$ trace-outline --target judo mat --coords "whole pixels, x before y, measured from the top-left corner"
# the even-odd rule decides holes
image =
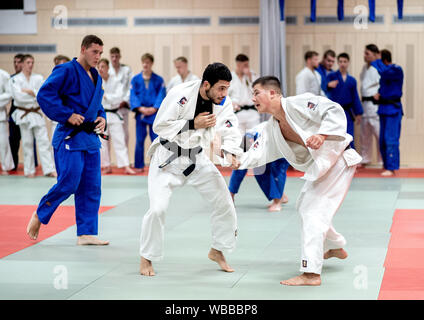
[[[226,255],[228,263],[236,270],[233,274],[219,271],[218,265],[207,258],[211,240],[210,229],[210,209],[193,187],[175,189],[166,218],[165,249],[164,261],[154,263],[156,277],[139,276],[139,239],[142,219],[149,206],[146,176],[129,176],[107,175],[102,178],[102,213],[99,217],[99,233],[101,239],[110,240],[112,244],[103,247],[77,246],[73,210],[73,197],[69,198],[52,218],[52,224],[41,228],[39,241],[27,240],[25,232],[27,221],[41,198],[55,182],[54,179],[41,177],[30,179],[20,176],[0,176],[0,242],[1,246],[0,271],[0,299],[108,299],[183,300],[187,299],[232,300],[265,299],[269,300],[362,299],[424,299],[423,253],[424,243],[424,179],[411,177],[418,173],[404,172],[407,178],[359,178],[361,174],[371,176],[380,173],[360,169],[343,204],[334,219],[334,227],[347,238],[346,250],[350,256],[345,260],[331,259],[324,261],[321,287],[289,287],[280,285],[280,281],[299,274],[300,245],[300,221],[295,209],[296,198],[303,184],[302,179],[288,175],[285,192],[290,199],[281,212],[267,212],[268,202],[253,177],[246,177],[236,197],[236,207],[238,218],[238,238],[236,251]]]

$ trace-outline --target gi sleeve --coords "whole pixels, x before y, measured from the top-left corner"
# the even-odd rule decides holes
[[[61,65],[57,65],[53,70],[52,73],[44,83],[38,92],[37,96],[37,100],[42,110],[46,115],[49,119],[62,123],[66,123],[70,116],[74,113],[72,108],[69,107],[64,104],[61,98],[61,94],[66,94],[64,87],[67,81],[69,81],[69,70]]]
[[[362,115],[363,113],[363,109],[361,101],[359,97],[357,87],[357,83],[355,79],[353,79],[352,92],[352,96],[354,100],[353,103],[353,110],[355,115]]]
[[[132,111],[137,111],[133,109],[138,109],[136,108],[141,107],[141,103],[139,99],[137,94],[139,85],[137,81],[137,76],[136,76],[131,79],[130,93],[130,107]]]
[[[23,88],[20,82],[14,77],[12,77],[9,82],[11,93],[12,96],[15,101],[15,105],[18,106],[22,106],[30,104],[32,104],[35,102],[35,98],[32,96],[22,91]],[[26,89],[30,89],[32,88],[28,88]]]
[[[4,106],[11,100],[12,96],[11,94],[9,85],[10,77],[8,74],[4,73],[5,74],[0,74],[0,85],[1,83],[0,92],[0,107],[2,107]]]
[[[161,105],[162,101],[163,101],[166,95],[166,88],[165,83],[163,79],[161,79],[161,82],[157,97],[156,96],[155,102],[153,106],[154,108],[159,109]]]
[[[337,139],[344,138],[346,134],[347,128],[347,122],[345,113],[342,107],[338,104],[324,97],[318,97],[318,102],[316,106],[316,113],[313,109],[307,108],[307,113],[312,120],[320,122],[320,127],[317,133],[324,135],[331,136],[332,139]]]
[[[217,115],[216,132],[221,138],[221,150],[225,151],[235,155],[239,155],[242,153],[242,149],[240,147],[242,138],[240,132],[238,128],[238,119],[234,113],[231,99],[227,96],[224,103],[222,107],[222,111]]]
[[[250,168],[255,168],[259,167],[283,157],[283,156],[279,151],[273,138],[273,123],[274,119],[270,118],[264,125],[258,128],[258,137],[252,145],[247,152],[243,153],[239,160],[241,164],[239,170]]]

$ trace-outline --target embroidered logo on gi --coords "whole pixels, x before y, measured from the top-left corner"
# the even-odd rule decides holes
[[[65,144],[65,149],[70,150],[70,146],[67,144]]]
[[[235,237],[237,237],[238,231],[236,228],[235,233]]]
[[[229,127],[233,127],[232,123],[228,120],[226,121],[225,122],[226,127],[231,128]]]
[[[316,104],[312,103],[313,102],[308,102],[308,103],[307,107],[312,110],[315,110],[316,108]]]
[[[253,144],[253,149],[257,149],[257,148],[259,145],[259,141],[256,141],[254,145]]]
[[[307,266],[307,260],[302,260],[302,267],[306,268]]]
[[[182,97],[178,103],[182,108],[187,102],[187,99],[188,98],[184,97],[183,98]]]

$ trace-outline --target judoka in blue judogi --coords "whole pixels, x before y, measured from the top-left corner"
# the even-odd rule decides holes
[[[403,110],[401,100],[404,75],[401,67],[392,63],[392,59],[390,51],[386,50],[381,50],[381,58],[371,63],[378,71],[380,75],[380,86],[376,101],[379,105],[378,112],[380,119],[380,150],[382,157],[384,167],[386,170],[382,175],[392,175],[394,170],[399,170],[400,158],[399,143],[401,131],[401,122],[403,115]]]
[[[133,77],[131,81],[130,102],[131,110],[135,112],[136,124],[136,135],[135,158],[134,168],[139,169],[143,169],[145,165],[144,158],[144,145],[147,134],[147,126],[149,129],[149,135],[152,142],[157,136],[153,131],[153,123],[155,119],[157,111],[159,108],[166,94],[166,87],[163,78],[153,72],[152,72],[146,89],[146,82],[143,78],[144,71]],[[152,115],[148,111],[146,115],[139,111],[141,107],[152,107],[156,109]],[[143,65],[145,60],[150,60],[146,56],[143,61]]]
[[[363,114],[363,110],[357,89],[357,83],[354,77],[353,77],[346,72],[349,64],[349,56],[345,53],[343,53],[338,56],[337,60],[340,68],[339,70],[328,75],[327,80],[329,81],[338,80],[337,87],[328,89],[328,98],[333,101],[339,103],[343,108],[345,112],[347,120],[347,132],[354,138],[354,125],[355,119]],[[354,149],[354,141],[353,140],[350,145]]]
[[[98,232],[98,216],[101,194],[100,142],[95,127],[100,125],[104,130],[106,115],[101,103],[103,94],[101,78],[94,67],[100,58],[103,44],[100,39],[95,36],[86,36],[83,41],[80,59],[83,59],[87,67],[92,66],[86,71],[76,58],[69,62],[56,66],[37,94],[37,100],[42,110],[50,119],[58,122],[52,141],[57,172],[57,182],[41,200],[37,209],[30,221],[27,231],[32,239],[36,239],[40,223],[47,224],[58,206],[74,193],[77,234],[80,238],[78,244],[109,244],[98,240],[88,243],[80,242],[82,236],[89,236],[92,241]],[[71,125],[70,120],[78,117],[80,125]],[[78,115],[83,116],[83,122]],[[89,71],[93,80],[88,76]]]

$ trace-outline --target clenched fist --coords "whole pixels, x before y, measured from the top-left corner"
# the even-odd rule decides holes
[[[306,140],[306,146],[312,149],[319,149],[322,145],[327,137],[327,135],[323,135],[318,134],[314,135],[313,135]]]
[[[84,121],[84,117],[81,115],[74,113],[66,120],[71,124],[75,126],[77,126],[81,125]]]

